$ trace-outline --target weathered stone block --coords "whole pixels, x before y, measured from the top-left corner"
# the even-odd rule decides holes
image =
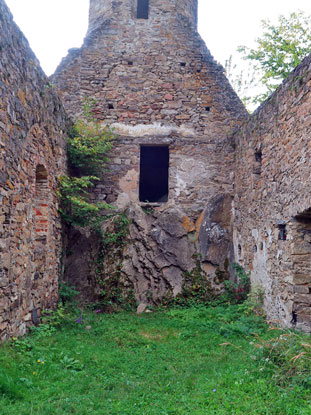
[[[309,294],[310,292],[309,286],[307,285],[295,285],[294,288],[294,293],[305,294]]]

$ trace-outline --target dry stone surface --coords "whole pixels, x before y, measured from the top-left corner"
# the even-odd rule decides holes
[[[24,334],[27,326],[38,321],[42,308],[52,307],[56,305],[58,296],[58,280],[61,269],[61,226],[58,213],[58,202],[55,192],[57,185],[57,178],[65,169],[64,133],[67,122],[63,108],[54,89],[50,87],[49,81],[40,68],[38,61],[30,49],[27,41],[14,23],[11,15],[3,0],[0,0],[0,183],[0,339]]]
[[[0,339],[24,334],[29,325],[38,323],[42,308],[55,306],[58,298],[58,279],[62,272],[62,238],[56,193],[57,177],[66,171],[66,161],[64,140],[68,122],[57,91],[71,117],[80,116],[84,97],[95,99],[93,112],[102,125],[112,125],[118,137],[111,153],[108,170],[92,194],[93,199],[114,204],[116,213],[125,211],[130,222],[122,243],[114,247],[98,262],[104,245],[99,237],[90,231],[73,228],[68,230],[65,278],[80,289],[82,298],[97,300],[101,289],[98,279],[98,270],[110,281],[118,275],[120,284],[129,292],[133,291],[141,310],[169,295],[177,295],[182,289],[184,275],[197,267],[197,259],[211,286],[218,291],[224,278],[228,278],[232,261],[238,262],[251,272],[252,284],[264,290],[264,306],[268,316],[283,325],[311,331],[311,195],[310,191],[311,125],[311,56],[307,57],[280,87],[253,115],[249,116],[224,76],[223,68],[215,62],[197,32],[197,0],[151,0],[147,19],[137,19],[137,0],[91,0],[88,32],[81,49],[72,49],[60,65],[50,83],[43,73],[25,38],[14,23],[4,0],[0,1]],[[168,194],[153,203],[140,197],[142,175],[142,148],[168,148]],[[112,232],[114,224],[113,218],[103,224],[103,232]],[[152,174],[161,181],[155,169]]]
[[[265,292],[265,309],[269,317],[278,321],[285,326],[292,326],[311,331],[311,217],[310,213],[311,203],[310,183],[311,155],[311,117],[310,113],[311,103],[311,55],[301,63],[278,89],[250,118],[236,136],[237,147],[236,158],[234,238],[235,254],[238,261],[251,271],[252,283],[263,288]]]
[[[69,114],[74,117],[81,113],[83,97],[89,97],[96,100],[93,111],[98,120],[113,127],[118,137],[110,156],[109,170],[94,192],[94,199],[107,201],[120,209],[128,209],[132,223],[130,227],[130,240],[125,251],[122,271],[124,278],[134,283],[137,300],[141,302],[153,301],[171,292],[175,294],[181,290],[183,274],[194,266],[193,255],[203,252],[202,268],[213,282],[216,268],[223,270],[231,255],[230,237],[231,233],[229,213],[233,194],[233,169],[234,149],[230,135],[247,115],[245,109],[227,81],[222,67],[215,62],[196,30],[197,16],[197,0],[155,0],[150,2],[149,19],[136,19],[137,0],[91,0],[89,28],[82,48],[69,51],[52,78]],[[146,206],[139,199],[139,184],[142,174],[140,163],[140,146],[167,146],[169,150],[169,191],[168,200]],[[204,214],[215,203],[217,213]],[[215,201],[224,199],[229,203],[223,204]],[[212,228],[213,236],[204,236]],[[75,274],[67,267],[67,276]],[[145,212],[150,208],[154,210],[152,215]],[[76,262],[71,256],[70,263]]]

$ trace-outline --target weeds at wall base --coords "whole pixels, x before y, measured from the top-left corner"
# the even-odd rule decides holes
[[[123,263],[123,254],[125,246],[128,242],[128,238],[130,222],[125,212],[121,212],[110,216],[107,221],[105,230],[99,231],[100,241],[100,245],[98,254],[93,264],[91,264],[95,269],[96,280],[100,290],[98,301],[98,305],[107,312],[111,312],[121,310],[125,310],[130,311],[135,309],[137,305],[134,290],[132,283],[125,278],[122,271]]]

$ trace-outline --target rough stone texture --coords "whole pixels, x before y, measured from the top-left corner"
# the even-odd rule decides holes
[[[237,147],[236,156],[237,169],[236,174],[234,234],[235,253],[237,260],[251,272],[252,283],[261,286],[265,291],[265,309],[269,317],[278,321],[285,326],[293,325],[310,332],[311,300],[311,224],[310,218],[311,198],[310,188],[311,126],[311,56],[308,56],[279,88],[250,118],[236,136]],[[286,227],[286,240],[280,239],[283,227]]]
[[[111,157],[109,171],[93,193],[96,200],[104,200],[115,205],[119,209],[129,209],[132,222],[130,228],[131,240],[126,249],[122,272],[134,284],[138,302],[147,302],[147,297],[153,301],[171,291],[176,294],[180,291],[184,272],[193,268],[194,264],[193,254],[203,252],[203,267],[213,280],[217,268],[223,269],[230,256],[230,198],[233,194],[233,159],[234,149],[230,138],[232,130],[247,116],[245,109],[225,78],[222,67],[215,62],[196,31],[197,0],[154,0],[150,2],[149,19],[136,19],[137,0],[91,0],[89,30],[82,48],[71,50],[52,78],[68,112],[73,116],[80,115],[83,97],[95,98],[98,102],[93,106],[94,115],[104,124],[112,124],[118,136]],[[140,145],[169,145],[169,197],[167,203],[158,203],[151,206],[154,210],[152,214],[145,213],[150,208],[139,202]]]
[[[98,99],[93,109],[99,121],[113,125],[118,135],[105,179],[96,187],[92,198],[113,203],[119,211],[125,210],[131,221],[123,244],[113,249],[103,258],[102,270],[109,282],[116,274],[125,288],[133,289],[141,308],[171,293],[178,294],[182,288],[184,272],[193,270],[199,257],[203,271],[210,277],[210,285],[217,289],[233,263],[232,240],[235,260],[251,271],[252,285],[260,285],[265,291],[265,310],[270,318],[285,326],[294,326],[311,332],[311,199],[309,182],[311,149],[311,56],[305,59],[281,86],[250,118],[223,75],[223,69],[215,63],[196,31],[197,0],[151,0],[149,20],[137,20],[135,14],[136,0],[91,0],[89,30],[82,48],[71,50],[52,79],[71,116],[80,115],[83,96]],[[56,178],[65,171],[64,133],[67,120],[55,90],[42,72],[24,37],[14,23],[4,1],[0,0],[0,222],[0,339],[22,334],[31,323],[38,324],[42,307],[55,306],[61,262],[61,227],[57,211]],[[95,300],[100,291],[94,266],[102,248],[99,238],[85,230],[71,229],[68,236],[70,254],[66,259],[66,278],[81,289],[81,295]],[[164,145],[169,147],[169,202],[149,204],[139,202],[140,145]],[[102,228],[108,232],[113,231],[113,221],[107,221]],[[234,195],[234,227],[232,236],[231,202]]]
[[[0,165],[0,340],[10,336],[24,334],[27,326],[32,323],[37,324],[41,309],[55,305],[58,297],[58,278],[60,270],[61,246],[61,226],[58,214],[58,202],[55,191],[57,185],[56,177],[64,171],[65,165],[64,138],[65,120],[64,111],[55,91],[49,86],[49,82],[41,69],[24,36],[13,22],[12,17],[4,1],[0,0],[0,150],[1,154]]]

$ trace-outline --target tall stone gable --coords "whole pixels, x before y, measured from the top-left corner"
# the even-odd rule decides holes
[[[65,149],[64,140],[66,128],[68,122],[59,98],[41,69],[38,61],[30,49],[27,41],[13,21],[12,16],[3,0],[0,0],[0,183],[0,340],[13,336],[25,334],[27,326],[37,323],[42,309],[56,306],[58,299],[58,281],[61,270],[61,225],[58,213],[58,199],[56,195],[57,177],[65,171]]]
[[[228,271],[228,264],[231,260],[231,203],[233,195],[233,144],[230,138],[232,132],[246,116],[246,111],[226,79],[221,66],[216,63],[197,32],[197,0],[91,0],[88,31],[83,46],[69,51],[52,78],[67,111],[73,117],[81,115],[82,100],[87,96],[96,100],[93,111],[98,120],[113,127],[118,137],[111,152],[109,170],[95,191],[95,199],[109,202],[120,210],[125,209],[131,221],[128,242],[124,248],[119,274],[134,287],[136,298],[139,302],[153,302],[170,293],[176,294],[181,291],[185,272],[190,272],[198,262],[214,287],[220,282],[215,276]],[[78,248],[79,253],[68,258],[66,275],[86,292],[91,289],[90,248],[91,240],[75,231],[70,243]],[[84,278],[77,278],[78,270],[83,270]],[[112,264],[104,263],[104,267],[109,268]]]

